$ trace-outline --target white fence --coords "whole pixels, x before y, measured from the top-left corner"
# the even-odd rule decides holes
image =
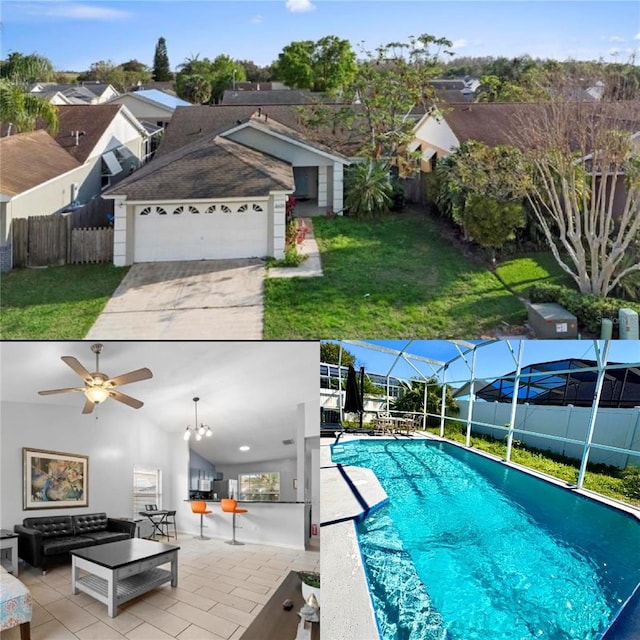
[[[586,407],[534,405],[526,403],[517,405],[514,438],[526,444],[543,450],[547,449],[577,459],[582,457],[584,446],[527,433],[533,432],[571,440],[585,442],[591,409]],[[623,468],[629,465],[640,466],[640,406],[632,409],[599,408],[594,432],[592,448],[589,457],[589,461],[603,463]],[[475,401],[473,406],[472,421],[472,431],[489,435],[502,440],[507,434],[506,426],[510,421],[512,403],[486,402]],[[602,445],[624,449],[638,451],[638,456],[598,449],[596,445]],[[469,401],[457,401],[460,411],[458,419],[466,419]]]

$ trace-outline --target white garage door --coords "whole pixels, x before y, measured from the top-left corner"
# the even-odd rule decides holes
[[[188,205],[159,205],[139,206],[135,207],[134,262],[264,257],[268,252],[268,224],[267,201],[243,202]]]

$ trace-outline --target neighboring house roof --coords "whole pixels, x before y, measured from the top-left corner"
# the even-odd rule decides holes
[[[58,91],[69,97],[80,99],[86,102],[102,97],[110,89],[117,93],[113,87],[107,83],[94,83],[88,82],[83,84],[60,83],[37,83],[29,90],[34,93],[48,93],[54,91]]]
[[[100,105],[62,105],[58,107],[59,128],[55,138],[58,143],[80,162],[84,162],[88,159],[102,136],[121,110],[125,113],[130,115],[129,111],[123,106],[118,104],[104,104]],[[142,125],[136,120],[137,126],[143,131]]]
[[[459,91],[467,87],[466,81],[459,79],[433,79],[429,82],[435,89],[450,90],[455,90]]]
[[[144,84],[134,85],[129,88],[128,92],[134,92],[142,90],[147,90],[156,89],[164,92],[174,96],[176,95],[175,86],[174,81],[153,81]]]
[[[174,109],[180,106],[192,106],[191,103],[157,89],[151,89],[145,90],[143,89],[126,94],[127,96],[139,99],[149,103],[154,103],[173,110]],[[110,101],[111,102],[117,101],[124,96],[120,95]]]
[[[229,197],[244,197],[265,196],[271,191],[294,191],[293,169],[290,164],[215,134],[152,161],[118,184],[106,191],[105,195],[126,196],[129,200],[140,201],[210,199]]]
[[[0,153],[2,160],[2,170],[0,174],[0,190],[2,194],[14,196],[19,194],[81,166],[80,162],[68,153],[44,130],[39,130],[28,133],[18,134],[6,137],[0,138]]]
[[[319,100],[324,100],[324,94],[318,93],[313,93],[308,90],[225,90],[222,97],[222,104],[227,105],[252,105],[256,106],[271,105],[291,105],[310,104]]]
[[[474,96],[473,92],[464,94],[461,90],[453,89],[436,89],[435,92],[436,99],[442,102],[451,103],[458,103],[466,100],[471,101]]]
[[[228,130],[249,120],[256,110],[254,105],[231,106],[227,105],[217,105],[213,106],[193,106],[189,108],[176,108],[158,151],[158,157],[167,154],[208,134],[221,134]],[[300,110],[304,110],[305,106],[279,105],[272,105],[258,110],[280,124],[289,127],[305,137],[307,141],[320,143],[346,156],[353,156],[361,146],[361,140],[357,139],[356,129],[334,131],[328,128],[312,129],[305,125]]]

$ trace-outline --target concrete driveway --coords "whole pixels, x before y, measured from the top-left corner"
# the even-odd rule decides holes
[[[190,261],[147,263],[133,265],[86,336],[89,340],[142,339],[149,340],[262,339],[263,323],[265,265],[260,259],[239,260]]]

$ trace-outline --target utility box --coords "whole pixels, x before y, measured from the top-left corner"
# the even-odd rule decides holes
[[[619,309],[619,339],[638,340],[639,338],[639,318],[638,313],[634,310],[626,308]]]
[[[538,339],[575,339],[578,335],[578,326],[576,317],[561,306],[555,303],[537,303],[528,305],[528,323]]]

